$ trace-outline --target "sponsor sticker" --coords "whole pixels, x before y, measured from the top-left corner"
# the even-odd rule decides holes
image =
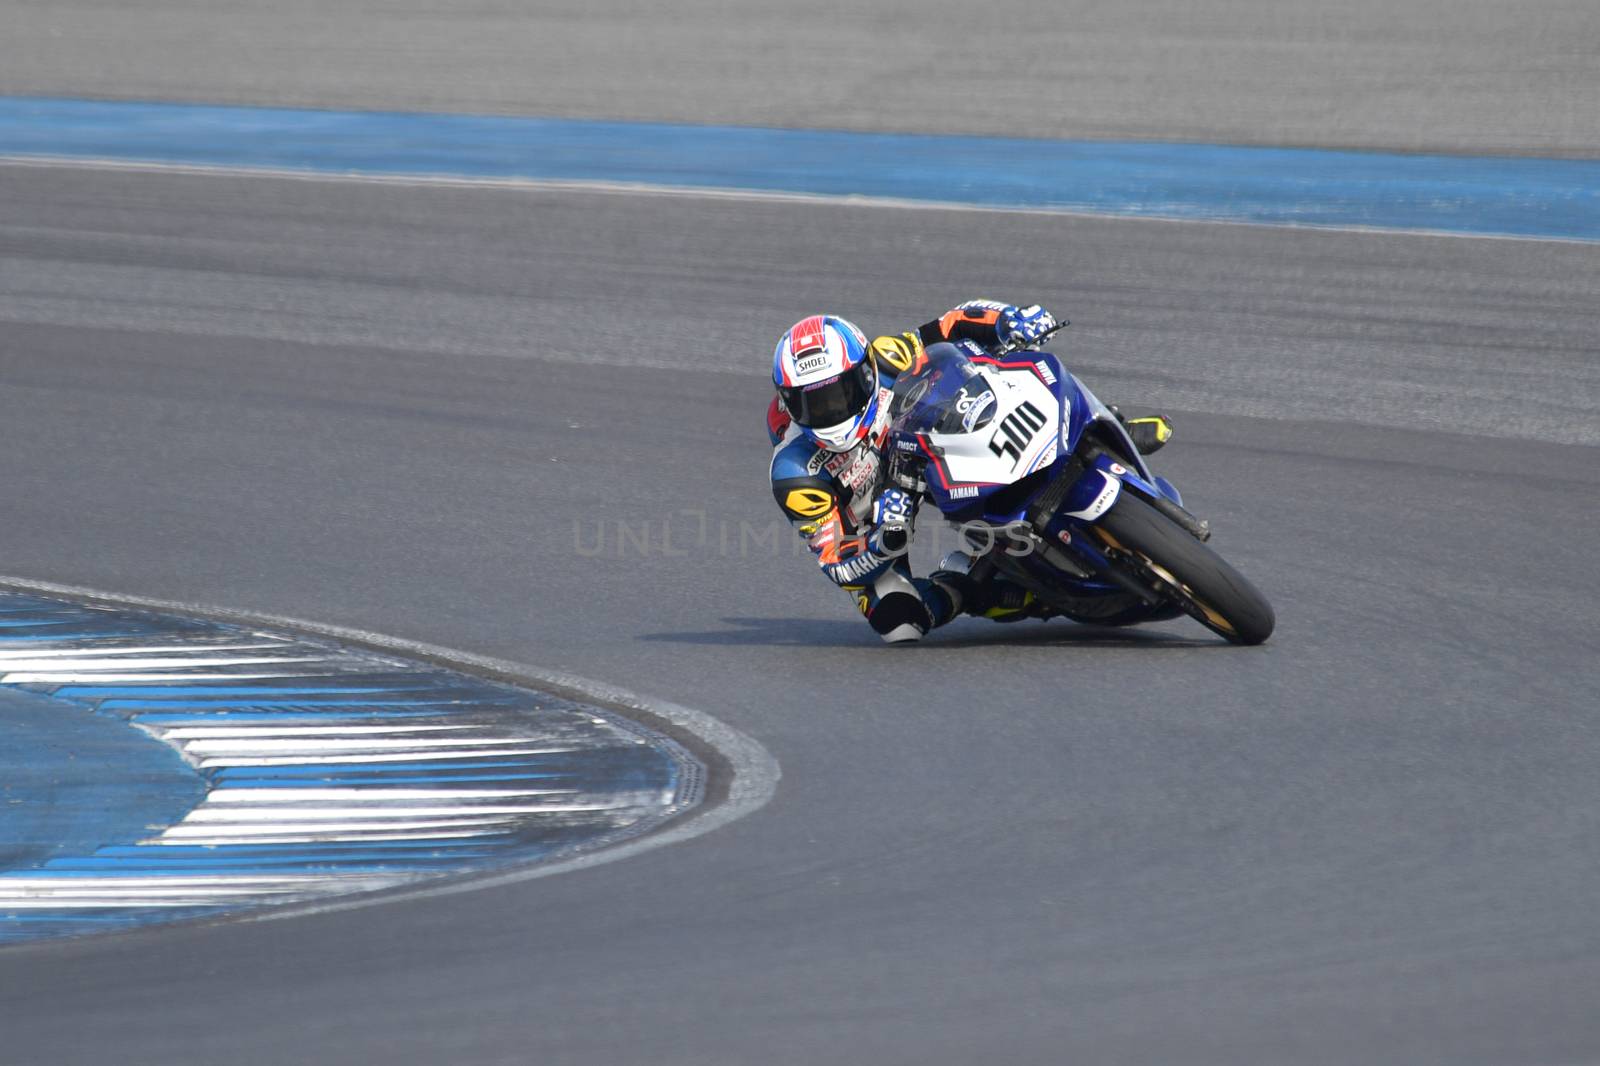
[[[834,577],[836,581],[851,581],[859,579],[875,569],[887,565],[888,560],[873,554],[866,554],[851,559],[834,567]]]
[[[984,417],[997,403],[996,395],[986,387],[982,393],[969,396],[964,386],[958,394],[955,405],[958,412],[962,414],[963,432],[972,432],[981,425]]]
[[[1075,517],[1091,520],[1099,518],[1114,502],[1121,487],[1121,482],[1108,474],[1102,473],[1104,484],[1101,490],[1090,504],[1084,510],[1067,512]]]
[[[822,466],[835,480],[855,492],[860,492],[876,481],[880,464],[880,453],[874,449],[859,446],[846,453],[827,453]]]
[[[810,488],[800,488],[789,491],[783,505],[791,512],[803,518],[815,518],[827,513],[833,505],[832,495],[822,490]]]
[[[1116,484],[1109,481],[1091,504],[1090,510],[1098,514],[1110,505],[1111,501],[1117,490]]]

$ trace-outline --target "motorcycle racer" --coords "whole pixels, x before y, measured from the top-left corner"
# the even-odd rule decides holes
[[[914,577],[906,557],[919,500],[898,487],[879,488],[889,425],[890,392],[897,376],[917,367],[926,345],[953,341],[976,355],[1037,341],[1057,327],[1056,319],[1039,305],[1024,307],[984,299],[968,301],[916,329],[871,340],[853,323],[833,315],[813,315],[798,322],[781,336],[774,351],[773,380],[777,393],[766,414],[773,449],[771,484],[778,504],[809,545],[826,576],[850,593],[871,627],[890,643],[913,642],[964,612],[1003,619],[1023,617],[1031,597],[1015,586],[977,588],[960,568],[938,569],[925,578]],[[1141,451],[1154,452],[1171,436],[1164,419],[1152,418],[1126,423]]]

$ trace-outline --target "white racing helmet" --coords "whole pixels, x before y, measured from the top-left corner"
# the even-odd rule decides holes
[[[773,378],[782,406],[801,431],[825,450],[847,451],[865,437],[876,417],[879,387],[877,369],[868,353],[866,337],[858,327],[844,319],[824,314],[802,319],[780,337],[774,353]]]

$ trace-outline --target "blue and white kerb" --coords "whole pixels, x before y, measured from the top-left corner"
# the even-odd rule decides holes
[[[0,943],[320,899],[593,850],[652,829],[700,802],[704,771],[698,760],[675,742],[607,711],[440,666],[279,631],[0,591],[0,686],[44,700],[66,717],[90,713],[118,720],[177,753],[203,784],[201,801],[175,820],[0,872]]]

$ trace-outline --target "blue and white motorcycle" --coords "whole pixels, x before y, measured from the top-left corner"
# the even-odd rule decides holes
[[[886,481],[931,500],[949,521],[959,526],[973,559],[969,576],[981,583],[1001,578],[1034,593],[1032,613],[1043,618],[1058,614],[1091,625],[1127,625],[1188,615],[1235,644],[1260,644],[1272,634],[1276,617],[1265,597],[1207,545],[1209,526],[1184,509],[1177,488],[1151,472],[1115,413],[1047,352],[1016,348],[989,355],[976,348],[942,343],[929,346],[915,366],[896,381],[892,400]]]

